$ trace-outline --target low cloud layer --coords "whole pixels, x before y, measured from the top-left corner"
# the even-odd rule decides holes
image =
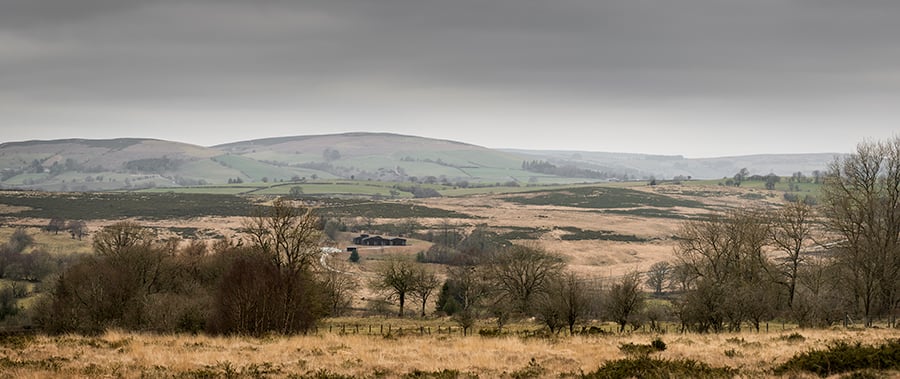
[[[364,130],[387,131],[453,139],[494,147],[632,151],[699,156],[775,152],[847,151],[860,139],[891,137],[900,120],[900,48],[895,39],[900,33],[900,1],[779,0],[731,1],[458,0],[254,1],[7,0],[0,4],[0,114],[4,115],[3,140],[85,137],[146,136],[207,145],[241,139]]]

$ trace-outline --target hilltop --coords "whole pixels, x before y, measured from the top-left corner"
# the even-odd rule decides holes
[[[719,178],[730,176],[745,166],[751,173],[789,175],[797,170],[806,173],[824,169],[835,154],[762,155],[718,158],[690,159],[679,156],[569,151],[499,150],[453,141],[386,133],[346,133],[342,134],[265,138],[206,147],[164,140],[132,138],[102,140],[76,139],[0,143],[0,187],[57,191],[87,191],[238,184],[247,182],[268,183],[328,179],[398,182],[447,183],[459,186],[509,184],[513,185],[567,183],[672,177]]]

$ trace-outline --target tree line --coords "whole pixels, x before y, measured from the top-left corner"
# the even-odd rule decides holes
[[[827,168],[817,206],[809,202],[791,202],[777,209],[738,209],[700,221],[687,222],[680,230],[675,262],[652,267],[647,280],[659,293],[665,281],[674,289],[673,311],[684,328],[699,331],[739,330],[745,324],[758,330],[762,322],[776,318],[792,320],[802,326],[826,326],[843,322],[860,322],[870,327],[875,319],[887,317],[893,322],[900,305],[900,176],[900,137],[886,141],[860,143],[853,154],[837,159]]]
[[[886,318],[893,324],[900,305],[900,137],[886,141],[860,143],[855,153],[835,159],[822,179],[823,186],[818,202],[795,201],[776,208],[737,208],[704,219],[685,222],[678,231],[674,260],[653,265],[645,274],[631,272],[618,279],[585,278],[568,271],[560,258],[535,246],[504,246],[485,228],[477,228],[467,237],[452,231],[436,233],[435,246],[419,255],[417,260],[451,265],[437,299],[438,310],[450,315],[465,329],[481,316],[496,319],[498,331],[509,318],[530,317],[540,320],[552,331],[567,325],[571,329],[583,319],[603,319],[616,322],[623,331],[627,325],[657,327],[660,320],[679,322],[681,329],[702,332],[738,331],[745,327],[759,330],[764,323],[776,319],[795,322],[802,327],[820,327],[843,323],[858,323],[871,327],[875,319]],[[644,288],[667,301],[647,303]]]

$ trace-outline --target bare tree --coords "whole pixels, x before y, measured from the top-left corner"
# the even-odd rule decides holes
[[[414,288],[412,290],[412,294],[419,302],[421,306],[421,310],[420,317],[426,317],[426,308],[428,301],[436,288],[440,285],[440,281],[433,271],[428,270],[424,267],[421,266],[417,268],[415,284]]]
[[[714,216],[707,220],[684,223],[679,233],[679,241],[676,253],[682,267],[694,278],[682,299],[682,323],[693,324],[696,330],[705,331],[711,329],[718,331],[724,327],[723,322],[733,331],[739,331],[743,321],[751,321],[758,327],[757,321],[768,316],[772,307],[767,303],[777,298],[756,298],[761,293],[769,293],[773,268],[764,252],[769,233],[766,224],[760,214],[753,210],[733,210],[724,216]]]
[[[279,198],[273,202],[272,206],[247,220],[244,226],[253,246],[261,252],[268,256],[278,268],[294,274],[301,272],[310,268],[318,255],[323,232],[318,228],[319,221],[311,208],[292,206],[290,202]]]
[[[344,314],[351,306],[353,294],[355,293],[358,286],[357,280],[351,275],[344,272],[345,268],[340,261],[331,263],[333,269],[323,269],[318,274],[322,289],[325,295],[325,299],[327,303],[327,307],[331,316],[338,316]]]
[[[561,258],[536,246],[521,246],[515,245],[502,250],[491,256],[486,267],[488,277],[501,296],[511,302],[515,311],[522,314],[530,314],[532,302],[537,295],[545,290],[551,279],[559,275],[564,265]]]
[[[490,291],[487,282],[483,276],[484,274],[482,268],[475,266],[450,266],[447,270],[448,279],[445,283],[446,293],[444,293],[444,302],[452,302],[456,308],[451,316],[453,320],[463,328],[464,336],[468,331],[473,325],[478,316],[479,308],[487,297]]]
[[[399,309],[398,316],[403,317],[406,300],[407,296],[413,293],[418,285],[419,273],[413,262],[396,259],[391,259],[383,263],[377,270],[375,279],[371,283],[372,288],[385,293],[389,299],[396,299],[399,304]]]
[[[644,305],[645,299],[643,293],[640,288],[640,274],[636,271],[624,275],[620,280],[613,282],[605,297],[606,311],[610,319],[618,324],[620,332],[624,332],[625,327],[628,323],[633,322],[635,316],[640,312]]]
[[[151,231],[137,223],[129,221],[121,221],[105,227],[98,231],[94,237],[93,242],[94,249],[100,256],[116,256],[131,248],[140,246],[147,247],[151,245],[155,237]]]
[[[60,231],[65,229],[66,223],[65,219],[58,217],[53,217],[49,222],[46,228],[48,232],[52,232],[57,235]]]
[[[663,261],[652,264],[646,274],[647,277],[645,283],[653,290],[655,295],[660,295],[666,287],[667,283],[669,283],[673,268],[669,262]]]
[[[225,329],[233,332],[257,334],[272,331],[286,334],[294,332],[306,332],[321,317],[326,313],[324,295],[315,289],[323,284],[316,281],[312,270],[322,237],[319,221],[310,208],[293,206],[289,201],[278,199],[267,209],[259,212],[245,221],[245,232],[249,237],[252,254],[233,264],[219,290],[220,318],[227,321]],[[236,313],[253,315],[242,319],[253,324],[246,324],[233,318]]]
[[[778,267],[780,275],[778,283],[786,287],[788,294],[788,306],[793,307],[797,284],[799,270],[804,260],[803,250],[809,248],[813,240],[812,217],[812,207],[800,201],[786,203],[781,209],[777,210],[771,220],[770,239],[775,248],[784,253],[784,257],[779,260]]]
[[[88,233],[86,222],[79,220],[69,220],[67,223],[65,228],[69,231],[70,234],[73,239],[78,238],[76,239],[80,240]]]
[[[573,335],[575,325],[584,320],[590,312],[592,303],[591,293],[588,288],[585,280],[572,272],[567,272],[551,280],[546,292],[542,294],[538,306],[538,314],[551,331],[560,330],[564,327],[568,327],[569,333]]]
[[[830,166],[822,188],[821,204],[830,231],[842,236],[837,251],[837,258],[845,269],[845,285],[853,289],[857,303],[867,325],[871,325],[872,316],[894,310],[900,302],[900,285],[896,278],[900,277],[900,136],[883,142],[868,142],[859,144],[854,154],[837,158]]]

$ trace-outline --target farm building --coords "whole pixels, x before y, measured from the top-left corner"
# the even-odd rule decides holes
[[[367,234],[362,234],[359,236],[354,238],[353,243],[357,245],[370,246],[405,246],[407,241],[406,239],[402,238],[386,238],[379,236],[371,236]]]

